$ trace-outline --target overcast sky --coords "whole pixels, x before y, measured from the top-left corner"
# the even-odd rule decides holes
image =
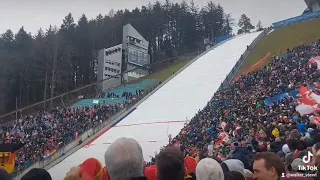
[[[88,19],[95,18],[99,13],[103,14],[108,14],[109,10],[112,9],[117,10],[126,8],[130,10],[134,9],[136,7],[140,7],[156,0],[54,0],[0,0],[0,34],[10,28],[15,34],[23,25],[27,32],[31,32],[33,34],[40,28],[47,29],[50,24],[60,26],[64,17],[70,12],[71,12],[76,21],[84,13]],[[236,20],[244,13],[250,17],[254,26],[260,19],[265,26],[269,26],[273,22],[299,15],[307,8],[303,0],[212,0],[213,2],[220,3],[227,13],[232,13],[232,15]],[[200,7],[202,7],[210,0],[193,0]],[[170,0],[174,2],[181,2],[181,0]],[[162,3],[164,0],[160,0]],[[190,0],[186,0],[188,3]]]

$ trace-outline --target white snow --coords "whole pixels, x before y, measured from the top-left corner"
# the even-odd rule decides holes
[[[261,32],[242,35],[226,42],[205,54],[166,84],[137,107],[137,109],[112,128],[89,145],[89,147],[83,147],[49,170],[53,179],[57,180],[61,180],[72,167],[80,164],[88,158],[93,157],[99,159],[104,165],[104,154],[110,144],[119,137],[131,137],[137,140],[142,147],[145,160],[149,161],[156,151],[157,153],[160,148],[168,143],[168,135],[176,136],[184,125],[187,117],[191,118],[199,111],[197,110],[204,108],[207,103],[216,91],[229,72],[230,72],[241,55],[245,52],[246,48]]]

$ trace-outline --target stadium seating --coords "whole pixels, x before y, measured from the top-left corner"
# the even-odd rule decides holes
[[[106,98],[108,93],[113,93],[120,96],[125,92],[127,92],[135,94],[137,90],[146,89],[146,88],[151,86],[157,82],[159,80],[155,79],[148,79],[141,82],[134,84],[123,85],[110,91],[108,91],[105,95]]]
[[[139,90],[144,90],[153,85],[159,80],[156,79],[148,79],[134,84],[122,85],[105,93],[103,98],[88,99],[84,99],[78,102],[72,106],[73,108],[84,107],[92,107],[96,105],[109,105],[122,104],[127,102],[128,100],[127,98],[122,95],[125,93],[132,93],[130,94],[136,95]],[[107,97],[109,96],[107,95],[112,93],[114,96],[112,97]],[[117,97],[113,97],[115,96],[119,96]]]

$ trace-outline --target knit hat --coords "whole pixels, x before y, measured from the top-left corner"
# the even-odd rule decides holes
[[[311,138],[305,138],[304,141],[307,147],[312,147],[314,143],[314,140]]]
[[[51,176],[45,169],[35,168],[33,169],[32,169],[24,175],[21,179],[22,180],[34,180],[38,179],[45,180],[52,180]]]
[[[299,171],[299,165],[300,167],[305,165],[302,160],[301,158],[297,158],[293,160],[291,164],[292,169],[295,171]]]
[[[222,169],[220,165],[216,160],[209,158],[204,158],[197,164],[196,171],[196,179],[199,180],[224,180],[224,174]]]
[[[94,158],[90,158],[86,160],[80,165],[81,170],[81,174],[82,176],[85,175],[88,180],[98,180],[107,179],[107,174],[105,170],[99,160],[98,160]]]
[[[294,158],[293,153],[289,153],[285,155],[285,164],[289,165],[293,162]]]
[[[185,167],[186,167],[188,171],[188,175],[193,174],[191,173],[195,173],[196,168],[197,164],[197,161],[192,157],[188,156],[184,158]]]
[[[282,146],[282,151],[286,154],[291,152],[288,145],[286,144]]]

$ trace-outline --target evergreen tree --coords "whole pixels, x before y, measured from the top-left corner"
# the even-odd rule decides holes
[[[238,30],[238,34],[246,33],[250,33],[251,30],[255,28],[251,23],[251,21],[249,17],[248,17],[244,14],[242,14],[239,20],[238,25],[241,28]]]
[[[122,29],[125,24],[130,23],[136,28],[149,43],[149,53],[151,56],[151,62],[156,62],[167,58],[197,51],[204,48],[203,39],[208,37],[213,40],[222,35],[231,34],[234,21],[230,14],[226,14],[221,6],[210,1],[205,7],[199,9],[192,0],[189,4],[184,1],[180,3],[174,3],[168,0],[162,3],[158,1],[152,4],[151,3],[131,11],[125,9],[116,11],[112,10],[106,15],[99,14],[93,19],[89,19],[83,14],[78,21],[74,19],[71,13],[67,14],[58,28],[51,26],[44,32],[41,28],[33,37],[22,27],[16,34],[10,30],[8,30],[0,36],[0,114],[16,109],[16,98],[18,98],[18,108],[26,106],[75,89],[88,84],[96,82],[95,68],[98,49],[107,48],[122,43]],[[244,22],[240,24],[243,30],[250,31],[252,25],[248,27],[247,22],[251,20],[245,16]],[[43,104],[44,107],[50,107],[50,104]]]
[[[259,20],[256,26],[256,31],[260,31],[264,30],[263,25],[262,27],[262,22]]]

